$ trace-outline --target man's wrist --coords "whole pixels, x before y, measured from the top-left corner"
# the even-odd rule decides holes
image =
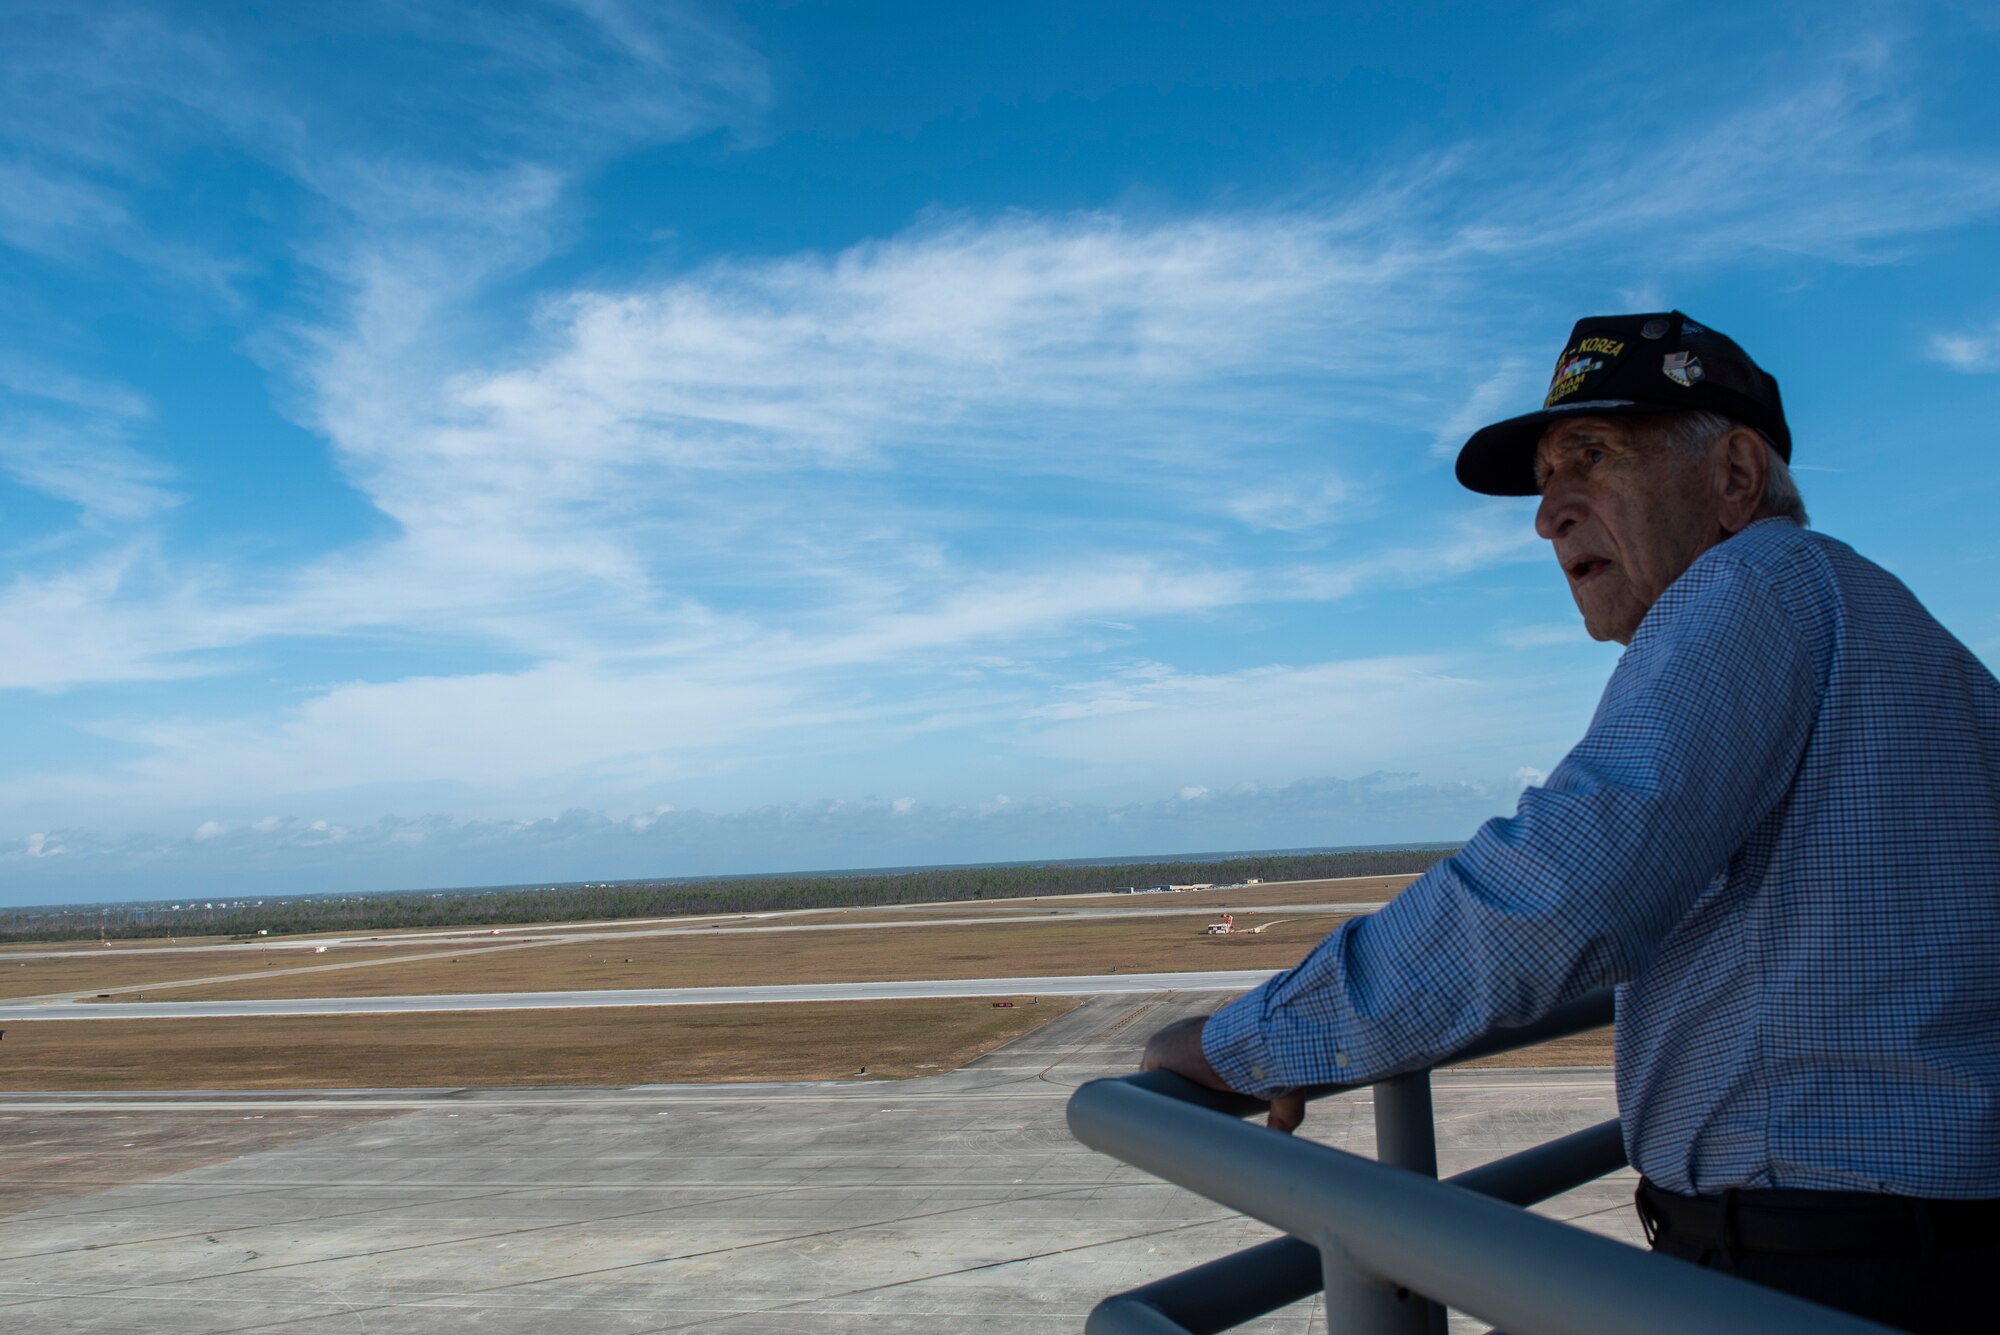
[[[1262,1036],[1261,988],[1223,1007],[1209,1017],[1201,1033],[1202,1055],[1217,1077],[1230,1088],[1264,1098],[1287,1091],[1295,1083],[1283,1077]]]

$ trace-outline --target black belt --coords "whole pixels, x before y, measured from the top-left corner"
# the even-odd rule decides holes
[[[1681,1196],[1642,1180],[1635,1200],[1649,1239],[1686,1241],[1727,1250],[1784,1254],[1912,1255],[1959,1250],[2000,1240],[2000,1200],[1933,1199],[1886,1194],[1782,1189],[1734,1189],[1715,1196]]]

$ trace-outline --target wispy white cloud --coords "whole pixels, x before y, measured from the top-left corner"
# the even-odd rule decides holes
[[[1466,741],[1485,729],[1476,715],[1492,701],[1476,680],[1453,672],[1448,661],[1435,658],[1386,657],[1294,666],[1277,665],[1217,674],[1166,672],[1136,678],[1130,674],[1067,687],[1058,701],[1031,712],[1044,721],[1028,745],[1076,766],[1094,766],[1114,757],[1122,765],[1234,782],[1252,775],[1309,772],[1334,746],[1343,762],[1367,769],[1424,764],[1437,756],[1438,744],[1447,736]]]
[[[1495,630],[1494,639],[1506,648],[1514,650],[1529,650],[1553,647],[1579,647],[1591,644],[1580,617],[1574,621],[1528,625],[1506,625]]]
[[[56,177],[32,165],[18,162],[0,164],[0,243],[46,256],[71,254],[80,237],[94,232],[121,230],[131,223],[115,192],[83,179]]]
[[[66,371],[30,354],[0,352],[0,471],[19,484],[77,507],[85,523],[128,525],[177,504],[181,497],[168,486],[172,471],[134,449],[129,440],[148,414],[147,401],[126,386]]]
[[[180,498],[167,484],[172,472],[118,440],[97,439],[48,421],[0,416],[0,470],[20,484],[75,506],[90,520],[131,522],[178,503]]]
[[[552,776],[587,778],[609,786],[638,786],[678,777],[687,765],[721,763],[713,753],[723,743],[745,744],[812,720],[812,711],[781,685],[709,681],[671,673],[616,671],[558,663],[518,673],[406,678],[388,683],[349,683],[320,692],[276,722],[254,719],[218,723],[146,721],[113,726],[114,736],[143,745],[147,754],[106,787],[107,791],[169,791],[216,796],[345,789],[391,780],[517,790]]]
[[[1433,440],[1431,452],[1435,459],[1453,458],[1473,432],[1490,423],[1534,409],[1538,404],[1535,392],[1540,386],[1539,365],[1516,353],[1505,353],[1493,359],[1478,377],[1460,405],[1441,423]]]
[[[141,537],[95,554],[85,563],[62,566],[51,574],[18,574],[0,590],[0,618],[17,632],[0,658],[0,688],[48,691],[93,681],[155,681],[186,677],[216,670],[197,660],[202,651],[232,640],[206,629],[206,619],[215,615],[214,602],[197,579],[169,575],[161,569],[156,543]]]
[[[1336,520],[1351,498],[1351,487],[1341,479],[1323,474],[1319,476],[1291,476],[1228,495],[1221,501],[1224,512],[1251,530],[1298,532],[1321,528]]]
[[[145,417],[151,409],[144,397],[127,386],[91,376],[82,375],[52,363],[42,357],[16,350],[0,350],[0,391],[21,398],[52,403],[115,421],[129,423]]]
[[[1617,294],[1621,310],[1640,312],[1664,309],[1669,303],[1660,286],[1652,281],[1633,286],[1620,288]]]
[[[1782,75],[1761,81],[1741,99],[1711,98],[1699,112],[1684,98],[1661,94],[1633,107],[1616,134],[1589,136],[1561,146],[1562,171],[1519,174],[1478,195],[1480,216],[1460,233],[1464,245],[1493,254],[1593,250],[1611,237],[1643,246],[1647,287],[1660,292],[1695,259],[1710,265],[1716,255],[1807,256],[1850,265],[1898,261],[1913,238],[1991,215],[2000,205],[2000,163],[1990,153],[1936,145],[1920,126],[1913,47],[1890,33],[1873,33],[1792,58]],[[1492,175],[1515,170],[1519,157],[1502,151],[1485,170]]]
[[[2000,321],[1984,329],[1967,332],[1936,333],[1929,338],[1926,350],[1929,357],[1953,370],[1965,373],[1988,373],[2000,371]]]
[[[1347,560],[1292,566],[1268,574],[1261,584],[1267,596],[1332,600],[1371,590],[1413,589],[1493,568],[1547,559],[1548,548],[1536,537],[1520,508],[1505,502],[1487,502],[1444,519],[1432,520],[1413,534],[1404,533],[1397,542]]]

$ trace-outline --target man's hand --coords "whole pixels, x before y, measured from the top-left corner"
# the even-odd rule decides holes
[[[1183,1018],[1156,1031],[1147,1042],[1141,1062],[1141,1071],[1166,1069],[1211,1089],[1226,1090],[1231,1089],[1214,1070],[1206,1058],[1202,1048],[1202,1034],[1208,1017],[1204,1015]]]
[[[1192,1016],[1172,1023],[1155,1032],[1147,1042],[1140,1066],[1141,1071],[1165,1069],[1206,1087],[1219,1090],[1231,1089],[1208,1062],[1202,1048],[1202,1036],[1207,1016]],[[1267,1126],[1289,1134],[1303,1121],[1304,1099],[1297,1093],[1288,1091],[1270,1100]]]

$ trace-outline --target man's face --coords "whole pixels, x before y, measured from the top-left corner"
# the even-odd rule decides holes
[[[1653,603],[1701,553],[1727,535],[1718,520],[1710,466],[1676,455],[1642,419],[1566,419],[1549,428],[1539,443],[1536,467],[1542,498],[1535,523],[1538,535],[1550,541],[1591,637],[1627,644]]]

